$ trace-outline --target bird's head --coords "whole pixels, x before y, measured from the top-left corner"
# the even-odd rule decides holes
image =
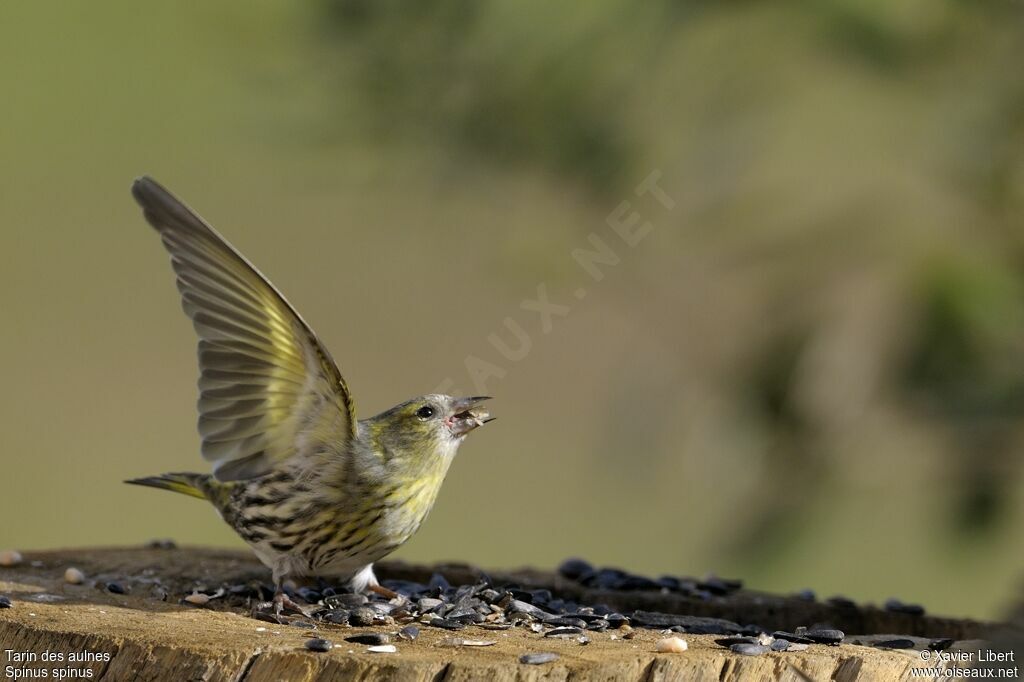
[[[467,434],[483,424],[493,420],[488,411],[480,405],[489,397],[458,398],[442,394],[429,394],[402,403],[366,421],[367,434],[375,449],[388,458],[400,458],[412,465],[432,465],[431,459],[450,460]]]

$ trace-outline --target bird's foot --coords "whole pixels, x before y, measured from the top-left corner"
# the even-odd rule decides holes
[[[298,614],[308,618],[313,618],[313,608],[300,605],[290,598],[283,591],[274,595],[273,601],[256,603],[253,608],[253,616],[263,620],[268,620],[282,624],[288,622],[287,613]]]
[[[313,612],[311,607],[304,607],[295,602],[286,594],[282,591],[277,593],[274,598],[273,604],[275,615],[280,616],[285,609],[289,610],[307,617],[312,617]]]

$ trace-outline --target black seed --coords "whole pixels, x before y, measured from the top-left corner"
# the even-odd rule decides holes
[[[856,604],[854,601],[842,596],[837,595],[829,598],[826,603],[839,608],[856,608]]]
[[[808,644],[815,643],[814,641],[804,636],[782,631],[775,631],[771,635],[777,639],[784,639],[794,643]]]
[[[544,636],[550,638],[563,638],[574,637],[582,634],[583,630],[579,627],[559,627],[546,632]]]
[[[929,643],[928,648],[929,650],[938,651],[944,651],[950,647],[955,641],[951,638],[939,638],[941,639],[936,639]]]
[[[587,626],[587,622],[583,619],[561,616],[545,619],[544,622],[547,625],[571,627],[583,628]]]
[[[586,622],[590,622],[600,620],[605,620],[604,616],[593,612],[592,610],[584,607],[572,611],[568,611],[560,616],[558,617]]]
[[[451,587],[449,583],[441,573],[434,573],[429,580],[427,587],[431,590],[447,591]]]
[[[907,614],[915,616],[922,616],[925,614],[925,610],[923,606],[916,604],[906,604],[897,599],[893,598],[888,600],[887,600],[884,606],[887,611]]]
[[[621,614],[612,612],[606,614],[605,618],[609,623],[610,627],[615,628],[619,628],[630,622],[628,618]]]
[[[390,641],[390,637],[388,634],[380,633],[364,633],[345,637],[345,641],[358,644],[373,645],[377,645],[388,644]]]
[[[319,638],[314,638],[305,642],[305,647],[309,650],[319,652],[325,652],[330,651],[333,647],[332,643],[327,640]]]
[[[12,603],[9,597],[0,595],[0,609],[5,608],[12,608]]]
[[[571,558],[564,561],[557,569],[559,574],[568,579],[573,580],[577,580],[584,575],[595,572],[593,566],[584,560],[579,558]]]
[[[788,650],[791,645],[791,642],[785,639],[775,639],[770,646],[771,650],[779,652]]]
[[[729,637],[714,639],[715,643],[723,647],[728,648],[735,644],[745,643],[748,644],[759,644],[758,640],[754,637],[735,636],[737,637]]]
[[[444,604],[443,600],[427,597],[425,597],[418,600],[417,605],[420,613],[428,613],[433,611],[445,605]]]
[[[618,584],[627,574],[623,571],[617,569],[607,568],[603,568],[579,577],[578,581],[587,586],[608,589],[616,589]]]
[[[732,652],[743,655],[754,656],[761,655],[768,652],[769,648],[759,644],[741,643],[737,643],[729,647]]]
[[[347,593],[343,594],[337,594],[325,597],[324,602],[325,606],[332,609],[339,608],[343,608],[350,609],[365,605],[368,601],[366,596],[359,594],[352,594]]]
[[[544,589],[535,590],[530,593],[532,597],[530,603],[537,605],[544,605],[552,600],[553,596],[550,590]]]
[[[354,626],[368,626],[373,624],[375,619],[375,613],[372,608],[364,607],[359,607],[350,612],[349,617],[349,623]]]
[[[177,549],[177,546],[174,540],[170,539],[155,539],[148,542],[146,546],[151,549],[157,549],[170,550]]]
[[[409,641],[414,641],[419,635],[419,628],[414,625],[409,625],[402,628],[398,633],[398,638]]]
[[[722,580],[715,577],[709,577],[709,578],[697,584],[698,588],[705,590],[714,595],[724,596],[734,590]]]
[[[476,611],[470,611],[470,612],[457,615],[447,614],[446,619],[466,624],[474,624],[484,622],[485,617]]]
[[[436,627],[448,630],[460,630],[466,627],[466,625],[462,623],[438,617],[434,617],[429,623],[430,626]]]
[[[345,610],[338,609],[326,612],[321,617],[322,620],[329,623],[339,625],[349,625],[350,612]]]
[[[275,624],[282,625],[287,624],[287,621],[283,618],[271,612],[254,610],[252,613],[252,617],[258,620]]]
[[[510,613],[524,613],[539,619],[543,619],[552,617],[552,615],[531,604],[518,600],[514,599],[508,604],[507,611]]]
[[[686,628],[687,632],[694,634],[734,634],[743,629],[734,622],[723,619],[640,611],[634,611],[631,617],[632,622],[641,626],[663,629],[669,628],[675,625],[679,625]]]
[[[322,596],[319,591],[306,587],[302,587],[297,590],[297,595],[304,601],[309,604],[315,604],[321,600]]]
[[[897,638],[895,639],[883,640],[874,642],[873,645],[878,648],[897,649],[911,649],[915,647],[915,643],[913,640],[902,638]]]
[[[662,588],[677,592],[682,591],[683,585],[679,578],[672,576],[660,576],[655,582]]]
[[[118,582],[110,582],[105,585],[107,591],[116,594],[126,594],[127,592],[126,588]]]
[[[477,609],[474,605],[466,604],[465,605],[453,606],[445,615],[445,617],[455,620],[460,620],[480,615],[479,614]]]
[[[549,663],[558,660],[559,656],[557,654],[548,652],[542,653],[523,654],[519,659],[520,663],[531,665],[539,665]]]
[[[815,643],[834,645],[840,644],[845,637],[844,631],[833,629],[813,629],[803,633],[803,636]]]
[[[627,591],[650,590],[659,590],[661,585],[647,577],[627,574],[614,583],[613,589]]]
[[[483,590],[479,594],[480,598],[484,600],[488,603],[492,603],[501,597],[503,594],[492,588],[488,588]]]

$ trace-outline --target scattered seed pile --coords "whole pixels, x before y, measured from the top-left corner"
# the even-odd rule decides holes
[[[586,647],[594,633],[606,633],[605,638],[631,640],[637,627],[655,630],[664,635],[654,650],[664,653],[684,653],[688,643],[677,634],[717,635],[716,644],[738,655],[756,656],[772,652],[803,651],[812,646],[834,646],[844,642],[889,649],[915,648],[942,651],[954,643],[952,639],[925,640],[897,637],[862,637],[847,639],[845,632],[821,622],[785,632],[719,618],[638,610],[620,612],[604,604],[583,604],[550,591],[509,583],[497,584],[483,573],[474,584],[452,586],[442,573],[435,573],[425,582],[386,580],[382,584],[397,595],[390,599],[375,593],[359,594],[321,582],[319,587],[288,587],[289,597],[304,606],[305,615],[277,615],[266,606],[274,589],[261,579],[238,584],[192,585],[192,591],[182,594],[180,584],[173,587],[162,581],[159,570],[147,569],[140,575],[87,575],[71,566],[62,569],[65,582],[76,585],[88,582],[113,594],[135,594],[198,608],[245,610],[254,618],[271,623],[309,629],[311,637],[305,645],[309,651],[324,652],[337,647],[362,645],[368,653],[396,653],[396,644],[417,640],[422,628],[436,628],[451,632],[438,645],[446,647],[486,647],[496,644],[489,632],[522,628],[534,633],[538,641],[561,640]],[[701,600],[727,596],[742,589],[741,581],[710,577],[702,579],[665,576],[655,579],[612,568],[596,568],[582,559],[568,559],[558,568],[559,575],[584,587],[602,590],[672,593]],[[521,655],[520,663],[538,665],[557,660],[557,653],[533,652]],[[914,615],[923,615],[923,608],[890,599],[885,608]],[[21,564],[21,556],[12,551],[0,554],[5,566]],[[349,628],[373,627],[390,629],[385,632],[352,632]],[[151,548],[173,549],[171,541],[152,542]],[[11,608],[12,600],[0,594],[0,608]],[[814,601],[814,595],[806,590],[799,598]]]

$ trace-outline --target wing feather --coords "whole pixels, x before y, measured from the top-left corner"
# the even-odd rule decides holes
[[[153,180],[145,176],[134,183],[131,191],[170,255],[184,309],[199,336],[198,355],[200,370],[199,427],[204,458],[212,462],[218,480],[240,480],[262,476],[286,462],[311,465],[326,452],[343,453],[354,435],[355,421],[352,401],[340,372],[314,333],[276,288],[208,224]]]

